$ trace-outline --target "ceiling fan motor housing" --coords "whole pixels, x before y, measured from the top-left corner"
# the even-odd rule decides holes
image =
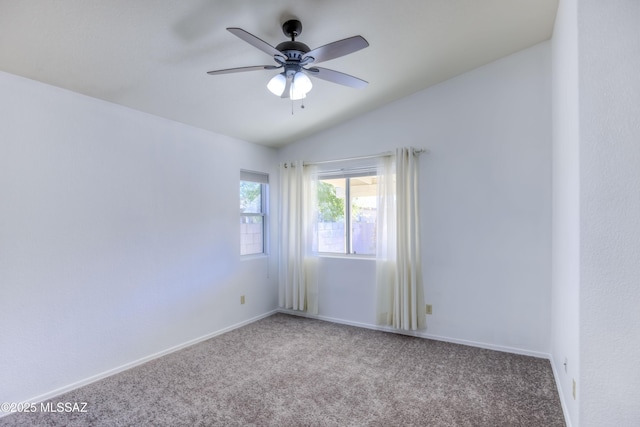
[[[287,62],[292,61],[301,61],[306,53],[310,52],[310,48],[305,44],[294,40],[302,33],[302,25],[300,21],[295,19],[286,21],[282,26],[283,33],[292,40],[283,42],[277,45],[276,49],[284,54],[287,58]]]
[[[296,60],[298,61],[302,59],[306,53],[310,52],[310,48],[305,44],[300,42],[294,41],[286,41],[277,45],[276,49],[286,55],[289,60]]]

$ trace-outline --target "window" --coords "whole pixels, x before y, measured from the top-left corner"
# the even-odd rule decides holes
[[[246,171],[242,170],[240,177],[240,251],[241,255],[249,255],[266,253],[266,223],[268,192],[268,175],[261,173]]]
[[[317,223],[318,251],[328,253],[375,255],[376,251],[377,189],[378,180],[375,169],[370,168],[342,171],[332,173],[328,172],[319,174],[318,191],[318,214]]]

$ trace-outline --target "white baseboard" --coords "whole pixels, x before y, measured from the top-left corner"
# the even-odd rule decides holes
[[[554,378],[558,392],[564,416],[566,427],[572,427],[571,420],[569,416],[569,412],[568,408],[561,384],[560,377],[558,372],[556,368],[556,365],[552,356],[550,356],[550,361]]]
[[[233,330],[272,315],[278,311],[274,310],[263,314],[208,334],[150,355],[120,366],[79,381],[73,383],[56,389],[24,401],[24,403],[39,403],[51,399],[68,392],[79,388],[124,371],[130,369],[166,355],[172,353]],[[11,414],[11,412],[6,412],[0,411],[0,418]]]
[[[311,315],[300,311],[284,309],[277,309],[278,312],[321,320],[369,329],[382,331],[423,338],[463,345],[498,351],[541,358],[550,360],[551,355],[547,353],[534,351],[513,347],[504,346],[467,340],[453,338],[435,335],[418,331],[409,331],[399,330],[394,328],[352,321],[319,315]]]

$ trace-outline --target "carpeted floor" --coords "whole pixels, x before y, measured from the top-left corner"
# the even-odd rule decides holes
[[[535,358],[359,328],[281,314],[277,314],[68,393],[46,403],[54,407],[59,403],[86,403],[86,412],[60,413],[17,413],[0,419],[1,426],[366,426],[564,426],[564,420],[549,361]]]

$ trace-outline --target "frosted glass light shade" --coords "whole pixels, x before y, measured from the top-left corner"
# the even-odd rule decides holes
[[[297,91],[299,91],[305,94],[309,92],[312,88],[312,83],[308,76],[304,73],[299,71],[294,76],[293,83],[295,86]]]
[[[307,93],[311,90],[312,86],[311,80],[309,79],[307,75],[301,72],[297,72],[294,76],[290,89],[290,98],[295,101],[305,98]]]
[[[286,78],[283,72],[275,76],[268,82],[267,87],[274,95],[278,96],[282,95],[286,86]]]
[[[307,93],[312,89],[312,83],[308,76],[304,73],[299,71],[293,77],[290,87],[289,97],[293,100],[299,100],[305,98]],[[287,79],[284,72],[275,76],[268,82],[267,87],[275,96],[282,96],[287,85]]]

